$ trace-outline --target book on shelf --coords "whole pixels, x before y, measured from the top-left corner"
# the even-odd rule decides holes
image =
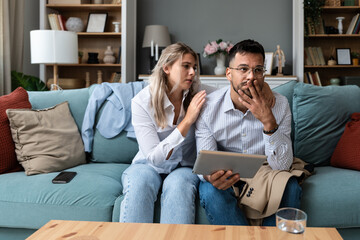
[[[315,34],[325,34],[324,20],[320,17],[314,27],[315,27]]]
[[[310,55],[311,61],[313,64],[311,65],[317,65],[316,62],[316,60],[314,54],[312,50],[312,47],[306,47],[309,57]]]
[[[305,64],[308,65],[313,65],[313,63],[311,59],[310,54],[307,48],[304,48],[304,54]]]
[[[346,32],[346,34],[352,34],[355,27],[357,21],[358,21],[360,15],[359,13],[355,15],[354,15],[352,19]]]
[[[316,50],[319,58],[320,64],[318,65],[326,65],[324,55],[323,57],[323,53],[321,47],[317,47]]]
[[[115,83],[121,83],[121,72],[113,72],[110,78],[110,81],[108,82]]]
[[[52,14],[48,14],[49,24],[50,22],[50,28],[53,30],[66,30],[65,24],[65,20],[63,16],[59,14],[51,13]]]
[[[305,64],[308,65],[320,65],[318,66],[326,65],[325,59],[322,51],[321,47],[310,47],[310,46],[305,48]]]
[[[360,29],[360,15],[357,20],[354,28],[352,34],[358,34]]]
[[[307,80],[309,84],[313,84],[314,86],[314,82],[313,81],[311,72],[305,72],[305,74],[308,80]]]
[[[304,77],[304,83],[307,83],[318,86],[322,86],[321,80],[319,75],[318,71],[314,71],[316,72],[311,73],[313,72],[305,72]]]

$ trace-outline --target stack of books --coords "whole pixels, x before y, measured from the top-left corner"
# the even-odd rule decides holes
[[[66,30],[65,22],[65,18],[61,15],[60,14],[50,13],[52,14],[48,14],[48,17],[51,29],[54,30]]]
[[[360,15],[359,13],[354,16],[353,17],[351,21],[347,30],[346,34],[359,34],[360,30]]]
[[[304,77],[304,83],[313,84],[313,85],[322,86],[319,74],[316,70],[314,73],[309,72],[305,72]]]
[[[305,47],[304,50],[304,56],[305,64],[308,65],[326,65],[325,61],[321,47]]]

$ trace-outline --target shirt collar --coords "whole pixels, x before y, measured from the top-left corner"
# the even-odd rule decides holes
[[[224,99],[224,112],[230,111],[231,110],[235,110],[234,104],[233,104],[230,93],[231,91],[231,87],[229,87],[225,94]]]
[[[169,99],[167,95],[168,94],[165,94],[164,103],[164,109],[165,109],[172,106],[173,108],[173,105]],[[183,96],[182,101],[183,103],[185,99],[189,93],[189,89],[188,89],[184,91],[183,92]]]

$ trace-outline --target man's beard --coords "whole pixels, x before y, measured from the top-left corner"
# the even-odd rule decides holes
[[[245,86],[247,83],[247,82],[240,84],[241,85],[237,90],[235,87],[233,83],[233,81],[231,81],[231,84],[234,91],[241,97],[241,96],[238,91],[239,90],[240,90],[246,95],[250,98],[252,99],[252,96],[249,89],[243,90],[241,87]]]

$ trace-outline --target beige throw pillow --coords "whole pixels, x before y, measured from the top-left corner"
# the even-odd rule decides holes
[[[79,131],[69,109],[68,102],[64,102],[51,108],[41,110],[21,109],[11,109],[5,110],[9,119],[13,141],[15,142],[15,149],[18,160],[25,170],[26,175],[59,171],[82,164],[86,162],[84,147]]]

